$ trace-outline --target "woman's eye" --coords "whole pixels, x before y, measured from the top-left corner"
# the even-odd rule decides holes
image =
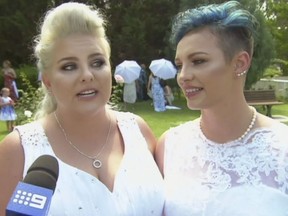
[[[106,62],[104,60],[96,60],[92,62],[92,67],[97,67],[95,68],[100,67]]]
[[[62,66],[61,69],[65,71],[70,71],[76,69],[76,65],[74,64],[66,64]]]
[[[193,60],[193,64],[196,65],[197,65],[201,64],[205,62],[205,60],[201,59],[196,59],[198,60]]]

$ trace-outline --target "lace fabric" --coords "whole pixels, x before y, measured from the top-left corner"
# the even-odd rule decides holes
[[[166,198],[165,210],[166,216],[177,215],[199,215],[208,216],[217,215],[221,216],[236,215],[242,216],[253,215],[270,215],[276,216],[288,215],[288,127],[283,124],[277,123],[268,128],[260,128],[253,130],[242,140],[238,142],[234,141],[228,143],[224,145],[219,144],[207,139],[201,131],[198,119],[194,121],[186,123],[170,130],[166,137],[165,148],[164,177],[165,182]],[[271,214],[271,209],[277,209],[277,211]]]
[[[164,200],[163,180],[161,175],[151,153],[148,148],[146,141],[139,128],[134,115],[130,113],[116,112],[117,121],[117,125],[121,132],[125,147],[124,154],[119,168],[115,176],[113,191],[111,191],[99,180],[88,173],[66,163],[56,156],[45,133],[44,129],[39,122],[35,122],[19,126],[15,127],[19,133],[25,154],[25,160],[23,177],[25,176],[28,169],[37,157],[44,154],[48,154],[57,158],[59,162],[59,175],[54,195],[50,207],[49,216],[88,216],[92,215],[123,216],[131,215],[144,216],[153,215],[158,216],[162,215]]]

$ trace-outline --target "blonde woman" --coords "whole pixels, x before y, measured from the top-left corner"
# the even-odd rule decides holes
[[[153,157],[156,140],[147,124],[138,116],[128,113],[113,111],[107,106],[111,93],[112,78],[110,60],[110,48],[105,33],[103,17],[97,9],[81,3],[65,3],[47,12],[35,48],[35,54],[38,60],[38,68],[42,75],[42,86],[45,93],[41,108],[37,114],[34,122],[16,127],[15,131],[6,137],[0,145],[0,210],[0,215],[4,215],[5,207],[16,185],[26,174],[27,170],[40,155],[47,154],[54,156],[59,161],[59,176],[50,207],[49,215],[85,216],[92,215],[122,216],[133,215],[138,216],[161,215],[164,201],[161,175]]]

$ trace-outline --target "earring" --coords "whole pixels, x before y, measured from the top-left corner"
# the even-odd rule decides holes
[[[242,72],[237,74],[238,77],[245,75],[247,72],[247,70],[245,70]]]
[[[47,89],[47,94],[50,96],[52,96],[52,91],[49,89]]]

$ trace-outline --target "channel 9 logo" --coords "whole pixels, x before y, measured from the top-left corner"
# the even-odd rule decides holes
[[[34,194],[30,192],[28,192],[21,190],[17,190],[13,199],[13,202],[20,205],[29,206],[33,208],[42,209],[44,208],[47,200],[47,197],[44,196],[39,194]]]

